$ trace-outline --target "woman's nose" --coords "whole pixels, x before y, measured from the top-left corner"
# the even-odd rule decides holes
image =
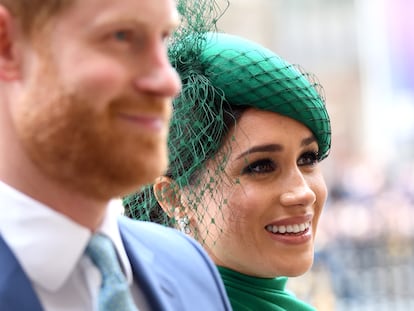
[[[316,195],[301,172],[298,170],[291,174],[290,174],[284,183],[284,188],[282,193],[280,196],[280,201],[282,205],[287,206],[308,206],[313,204],[316,200]]]

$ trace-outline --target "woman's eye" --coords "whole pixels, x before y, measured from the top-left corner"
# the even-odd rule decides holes
[[[256,161],[250,164],[243,169],[242,174],[263,174],[267,173],[272,172],[275,170],[276,166],[274,162],[269,159],[266,159],[262,160]]]
[[[298,165],[300,166],[309,165],[313,165],[319,162],[319,157],[318,152],[311,151],[313,152],[306,152],[303,154],[301,156],[298,161]]]

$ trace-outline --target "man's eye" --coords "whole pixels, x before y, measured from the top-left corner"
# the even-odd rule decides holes
[[[123,41],[128,41],[132,39],[132,33],[129,31],[123,30],[119,30],[114,33],[114,37],[116,40]]]
[[[276,166],[274,162],[272,160],[268,159],[264,159],[262,160],[256,161],[252,163],[247,166],[242,170],[242,174],[263,174],[267,173],[272,172],[275,170]]]

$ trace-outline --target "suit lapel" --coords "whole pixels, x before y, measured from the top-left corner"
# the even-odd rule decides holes
[[[41,304],[34,291],[29,280],[16,259],[14,255],[1,236],[0,237],[0,310],[17,311],[43,311]]]
[[[134,278],[138,283],[146,298],[148,303],[152,310],[163,311],[168,311],[172,310],[170,307],[171,303],[166,302],[168,298],[173,300],[176,298],[173,290],[168,281],[164,279],[162,281],[156,278],[151,268],[154,255],[148,248],[135,239],[131,240],[127,238],[127,234],[120,225],[121,235],[127,255],[132,267]],[[160,294],[161,290],[164,294]]]

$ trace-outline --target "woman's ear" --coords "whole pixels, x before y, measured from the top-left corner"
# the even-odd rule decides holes
[[[185,204],[183,204],[181,196],[181,190],[175,182],[171,178],[164,176],[157,178],[153,186],[153,191],[156,198],[159,204],[163,210],[169,217],[175,221],[176,227],[186,234],[192,234],[192,229],[193,225],[192,216],[189,209],[185,207]]]
[[[160,176],[162,177],[158,177],[153,185],[153,191],[156,199],[161,207],[164,211],[170,218],[176,218],[177,209],[180,209],[181,204],[180,193],[179,187],[176,184],[171,178],[164,176]]]

